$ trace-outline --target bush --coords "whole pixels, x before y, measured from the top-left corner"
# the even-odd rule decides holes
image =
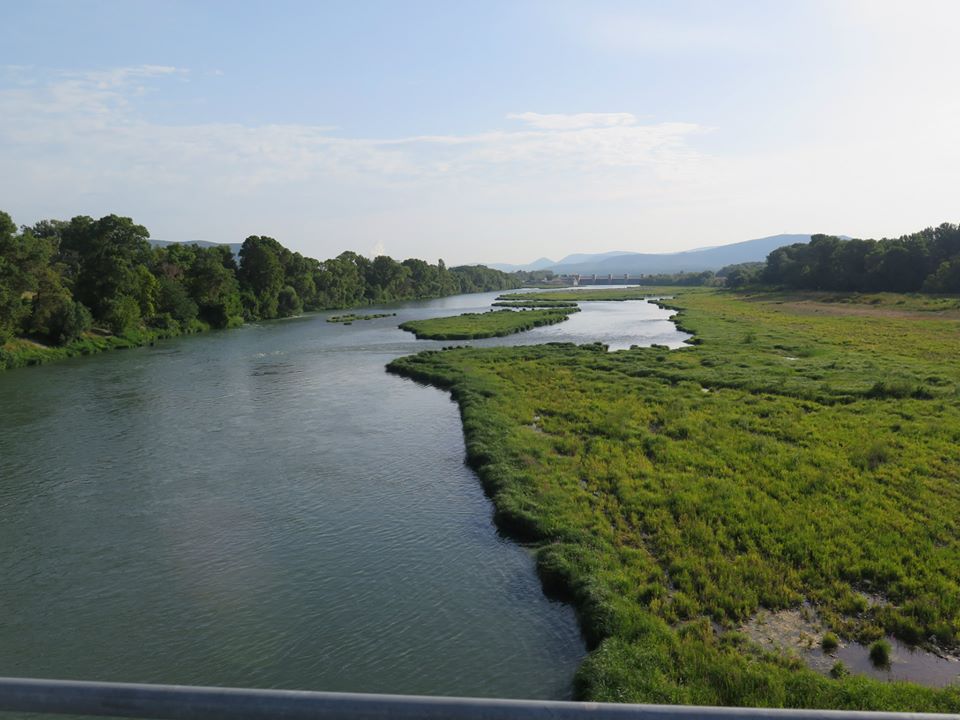
[[[278,310],[277,312],[279,317],[288,317],[300,314],[303,310],[303,304],[295,289],[289,285],[282,288],[278,297]]]
[[[837,635],[831,632],[826,632],[822,638],[821,642],[821,646],[824,651],[828,653],[832,652],[838,648],[839,642]]]
[[[872,663],[877,667],[884,668],[889,667],[890,663],[892,648],[889,641],[882,638],[871,644],[869,651],[869,656]]]
[[[103,318],[114,335],[122,335],[134,329],[140,321],[140,311],[139,304],[133,297],[122,295],[117,298],[109,300],[106,304],[106,310]]]
[[[843,662],[838,660],[838,661],[834,663],[830,670],[831,677],[838,679],[846,677],[851,673]]]
[[[42,294],[37,296],[26,329],[29,334],[46,343],[54,345],[65,345],[77,339],[90,328],[92,321],[91,314],[83,304],[72,300],[66,292],[55,294]]]

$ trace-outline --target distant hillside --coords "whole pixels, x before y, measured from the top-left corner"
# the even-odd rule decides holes
[[[215,247],[225,245],[230,248],[235,257],[239,253],[242,243],[229,243],[229,244],[206,241],[170,241],[149,239],[149,243],[155,247],[163,247],[180,244],[192,244],[201,247]]]
[[[717,270],[727,265],[765,260],[768,254],[777,248],[787,245],[809,242],[811,236],[807,234],[782,234],[720,246],[675,253],[658,254],[650,253],[634,253],[619,251],[596,254],[572,254],[553,265],[539,265],[535,268],[528,266],[510,266],[495,264],[489,266],[507,271],[508,266],[514,269],[548,269],[558,274],[648,274],[685,272],[697,272],[707,270]]]
[[[487,267],[505,272],[528,271],[540,270],[551,267],[556,264],[553,260],[543,257],[530,263],[520,265],[504,263],[485,263]]]

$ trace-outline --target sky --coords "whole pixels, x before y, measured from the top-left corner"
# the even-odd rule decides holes
[[[0,208],[25,226],[42,219],[114,213],[132,217],[158,239],[239,242],[251,234],[270,235],[292,249],[322,260],[345,250],[459,263],[528,261],[578,252],[671,252],[783,233],[830,233],[864,237],[896,236],[960,218],[960,54],[955,53],[960,3],[953,0],[699,1],[650,2],[480,1],[233,2],[0,0]]]

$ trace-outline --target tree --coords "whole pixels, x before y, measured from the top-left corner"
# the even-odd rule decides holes
[[[241,290],[245,291],[244,314],[249,319],[272,319],[278,316],[278,296],[284,285],[284,274],[280,259],[280,244],[272,238],[264,236],[250,236],[244,242],[240,251],[240,265],[238,275]]]
[[[52,251],[50,242],[36,237],[28,230],[19,233],[11,218],[6,212],[0,212],[0,342],[4,342],[19,330],[30,311],[29,295],[36,290],[41,274],[49,263]]]
[[[67,252],[76,252],[78,259],[78,272],[74,292],[74,297],[90,308],[97,319],[107,320],[108,313],[112,319],[107,322],[116,324],[118,307],[126,307],[125,298],[140,298],[145,277],[138,269],[138,265],[145,265],[151,261],[151,249],[147,240],[150,234],[145,227],[135,224],[130,218],[108,215],[96,221],[81,216],[73,219],[62,233],[61,247]],[[129,317],[125,308],[122,316]],[[138,303],[137,316],[141,312]]]
[[[235,273],[225,266],[223,254],[216,248],[198,248],[194,261],[188,271],[185,283],[191,298],[197,304],[199,318],[213,327],[218,328],[232,327],[243,323],[243,308],[241,304],[239,286]]]
[[[64,286],[60,275],[52,268],[47,267],[43,273],[38,284],[38,289],[31,302],[30,315],[26,324],[26,332],[40,341],[57,345],[63,345],[77,339],[86,331],[90,329],[92,317],[88,309],[80,303],[74,301],[68,289]]]

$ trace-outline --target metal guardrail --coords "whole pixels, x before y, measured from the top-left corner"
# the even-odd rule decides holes
[[[0,678],[0,711],[180,720],[573,720],[740,720],[960,720],[960,715],[907,713],[621,704],[340,693],[70,681],[9,678]]]

